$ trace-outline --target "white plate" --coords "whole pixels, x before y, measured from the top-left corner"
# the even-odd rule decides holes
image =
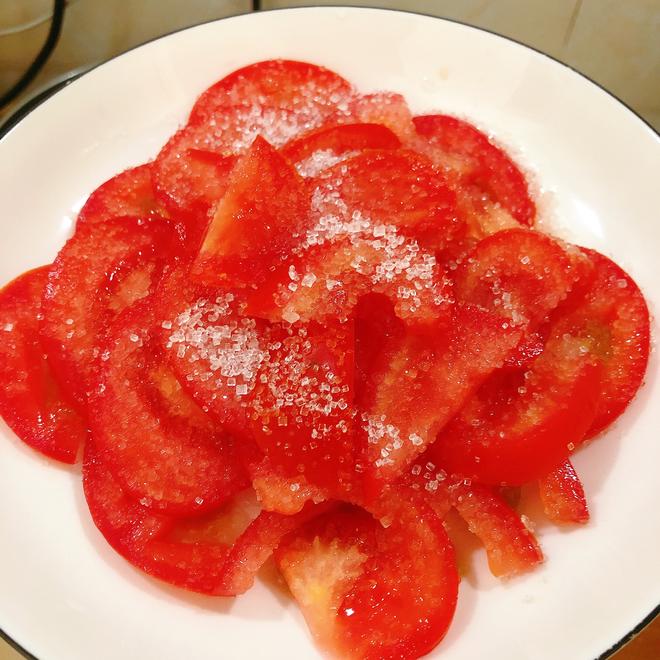
[[[463,25],[406,13],[367,9],[317,8],[277,11],[237,17],[195,27],[149,43],[93,70],[36,109],[0,142],[0,281],[5,282],[27,268],[51,261],[69,233],[76,210],[93,187],[121,169],[150,158],[184,118],[195,97],[212,82],[241,65],[273,57],[299,58],[331,67],[365,90],[386,89],[404,93],[416,112],[438,110],[469,116],[511,147],[532,170],[544,191],[544,208],[562,235],[606,252],[629,269],[644,290],[654,311],[660,303],[660,223],[657,216],[660,145],[655,133],[615,99],[573,71],[521,45]],[[317,657],[295,605],[262,584],[234,602],[190,595],[162,586],[137,572],[111,550],[93,526],[83,500],[78,469],[59,468],[26,448],[3,425],[0,434],[0,627],[41,660],[153,660]],[[532,575],[503,584],[488,576],[482,553],[475,555],[473,575],[462,582],[456,619],[437,655],[453,660],[557,660],[589,660],[606,651],[656,607],[660,599],[659,426],[657,363],[654,355],[645,387],[620,423],[601,440],[575,457],[594,514],[589,526],[566,533],[548,526],[539,531],[548,562]]]

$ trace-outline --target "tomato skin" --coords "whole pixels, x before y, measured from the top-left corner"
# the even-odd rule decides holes
[[[538,481],[539,493],[545,514],[552,521],[559,524],[585,524],[590,518],[583,486],[571,462],[566,460]]]
[[[41,295],[46,286],[49,268],[45,266],[27,272],[15,279],[0,290],[0,332],[3,336],[0,345],[0,378],[3,384],[0,394],[0,414],[21,440],[34,449],[51,458],[69,464],[75,464],[79,448],[88,436],[86,420],[75,404],[59,385],[39,338],[39,318],[41,314]]]
[[[469,195],[469,188],[475,188],[481,195],[485,194],[488,198],[508,211],[517,222],[523,225],[533,226],[536,214],[536,207],[530,196],[526,179],[524,175],[504,150],[497,146],[483,133],[470,123],[447,115],[414,116],[413,122],[418,133],[428,141],[432,153],[441,163],[448,163],[449,169],[456,172],[456,185],[465,189]]]

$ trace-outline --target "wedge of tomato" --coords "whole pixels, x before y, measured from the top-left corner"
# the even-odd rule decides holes
[[[306,228],[309,221],[309,197],[301,177],[273,147],[261,138],[257,138],[246,154],[239,159],[231,173],[227,191],[218,205],[205,235],[195,264],[194,273],[199,280],[212,285],[229,281],[234,285],[255,286],[265,281],[271,268],[289,255],[297,238]]]
[[[89,197],[79,212],[77,220],[78,224],[104,222],[116,217],[129,216],[135,216],[143,218],[166,215],[166,211],[155,195],[152,186],[152,164],[144,164],[124,171],[99,186]]]
[[[571,462],[567,460],[539,480],[539,493],[545,514],[554,522],[562,524],[583,524],[589,521],[589,512],[583,486]]]
[[[489,201],[507,211],[514,220],[523,225],[533,226],[536,214],[536,207],[530,195],[525,176],[506,152],[470,123],[448,115],[427,115],[414,117],[413,121],[418,134],[426,139],[433,159],[450,172],[457,188],[461,189],[461,194],[469,199],[475,212],[484,211]]]
[[[175,235],[170,225],[160,218],[140,218],[131,216],[111,219],[101,223],[83,223],[62,249],[50,269],[47,285],[44,290],[42,305],[43,317],[40,332],[41,339],[53,368],[63,386],[80,406],[86,407],[87,398],[95,387],[95,364],[101,353],[100,347],[107,327],[118,312],[149,293],[158,277],[172,247]]]
[[[229,437],[213,423],[182,388],[162,358],[153,337],[153,329],[156,322],[150,300],[146,299],[128,309],[116,319],[102,347],[101,366],[93,398],[90,402],[90,417],[94,439],[100,454],[127,493],[148,507],[174,515],[180,515],[211,510],[248,485],[248,481]]]
[[[433,649],[445,634],[452,619],[457,597],[458,579],[453,549],[439,518],[423,502],[405,502],[394,510],[388,507],[389,515],[387,528],[367,513],[357,508],[348,508],[319,517],[288,537],[275,552],[276,561],[314,636],[320,645],[341,657],[352,658],[418,658]]]
[[[405,146],[414,148],[419,140],[413,120],[413,116],[404,97],[400,94],[388,92],[377,92],[372,94],[357,95],[349,102],[347,115],[355,121],[364,122],[370,122],[384,126],[393,132]],[[342,121],[341,113],[338,113],[338,120]]]
[[[59,385],[52,371],[50,363],[39,339],[39,319],[41,315],[41,296],[48,280],[49,267],[45,266],[27,272],[6,285],[0,292],[0,378],[3,384],[0,394],[0,414],[15,433],[28,445],[47,456],[66,463],[74,463],[80,446],[87,436],[87,424],[73,403]]]

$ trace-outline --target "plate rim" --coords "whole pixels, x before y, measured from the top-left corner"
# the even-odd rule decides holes
[[[309,5],[263,9],[258,7],[231,15],[202,21],[162,34],[135,45],[121,52],[58,84],[52,90],[48,89],[12,113],[0,126],[0,142],[35,110],[46,103],[68,86],[76,84],[80,79],[118,58],[151,43],[200,26],[244,16],[285,11],[292,12],[304,11],[309,9],[326,10],[340,9],[350,11],[355,9],[379,12],[388,12],[417,15],[432,19],[460,25],[479,32],[483,32],[512,43],[522,48],[533,52],[574,73],[602,91],[618,103],[650,130],[651,135],[660,145],[660,131],[627,103],[594,79],[565,62],[535,47],[517,39],[483,27],[472,25],[462,20],[434,15],[421,11],[359,5]],[[660,615],[660,601],[636,626],[594,660],[606,660],[623,647],[641,632]],[[0,625],[0,638],[27,660],[41,660],[11,637]]]

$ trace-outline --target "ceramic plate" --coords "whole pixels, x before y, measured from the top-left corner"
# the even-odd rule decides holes
[[[628,269],[647,295],[653,313],[660,303],[660,228],[657,191],[660,147],[657,135],[621,103],[572,70],[526,47],[477,29],[421,15],[373,9],[315,8],[258,13],[222,20],[182,31],[137,48],[87,73],[32,112],[0,141],[0,279],[3,283],[28,268],[51,261],[71,231],[76,212],[92,189],[118,171],[153,157],[205,87],[236,68],[258,60],[277,57],[306,60],[332,68],[365,90],[387,89],[404,93],[415,112],[438,110],[468,117],[507,144],[530,171],[540,194],[543,215],[561,236],[606,252]],[[23,446],[3,424],[0,433],[0,627],[19,644],[42,660],[137,660],[310,658],[318,656],[294,603],[262,583],[235,601],[189,595],[144,577],[111,550],[94,527],[83,500],[79,470],[56,466]],[[586,527],[565,532],[548,526],[538,530],[548,561],[532,575],[502,583],[489,576],[482,551],[474,553],[471,572],[462,582],[455,622],[436,655],[453,660],[473,660],[487,655],[490,660],[590,660],[605,652],[652,611],[660,600],[659,429],[660,415],[657,356],[653,354],[644,388],[622,420],[603,438],[574,457],[591,504],[592,520]]]

